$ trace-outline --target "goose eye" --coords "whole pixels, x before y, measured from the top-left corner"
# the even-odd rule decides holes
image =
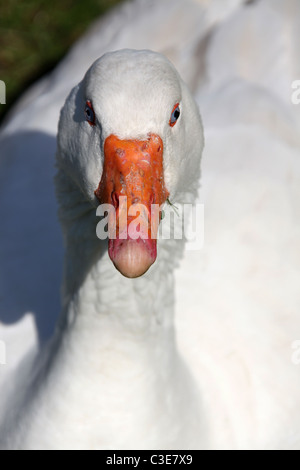
[[[172,128],[177,122],[180,116],[180,107],[178,103],[174,106],[174,108],[171,115],[170,121],[169,123]]]
[[[91,101],[88,100],[86,103],[85,110],[85,114],[87,122],[92,126],[96,125],[95,124],[95,113],[93,109],[93,107]]]

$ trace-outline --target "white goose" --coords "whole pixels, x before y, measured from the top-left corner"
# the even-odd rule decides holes
[[[159,260],[143,279],[126,279],[122,274],[135,278],[144,274],[156,258],[156,240],[140,243],[141,240],[109,241],[110,256],[120,272],[116,270],[108,256],[107,243],[96,238],[96,210],[98,203],[95,192],[102,203],[113,204],[114,197],[128,196],[128,200],[142,202],[147,205],[165,203],[168,196],[178,204],[195,200],[199,181],[200,158],[203,147],[203,133],[198,109],[186,87],[171,64],[161,55],[147,51],[125,50],[106,55],[94,64],[81,84],[72,91],[63,109],[59,126],[56,183],[66,249],[63,315],[53,339],[28,374],[29,382],[13,406],[15,418],[8,415],[9,424],[1,436],[8,448],[24,449],[95,448],[127,448],[131,447],[164,448],[203,446],[205,442],[204,419],[197,415],[196,390],[177,352],[173,326],[174,267],[182,252],[181,243],[168,240],[159,242]]]
[[[299,336],[299,225],[298,208],[300,180],[299,149],[299,110],[290,102],[291,82],[299,77],[296,45],[300,7],[298,0],[263,0],[238,8],[240,1],[220,1],[137,0],[112,13],[81,42],[52,76],[35,88],[19,106],[1,135],[1,220],[17,219],[11,209],[15,197],[19,207],[35,220],[43,214],[43,190],[51,172],[46,165],[54,151],[53,138],[40,132],[54,134],[59,106],[71,85],[81,78],[84,68],[101,53],[99,34],[104,52],[124,47],[157,48],[169,56],[198,96],[206,128],[206,157],[203,161],[202,197],[206,206],[204,251],[187,253],[176,275],[176,318],[177,344],[198,386],[186,378],[183,391],[179,389],[175,374],[184,374],[184,367],[168,367],[167,358],[173,350],[172,362],[177,358],[170,325],[167,351],[154,333],[157,327],[163,336],[171,307],[162,283],[153,296],[153,334],[142,338],[142,328],[151,327],[143,293],[153,287],[150,279],[158,280],[162,269],[166,285],[171,285],[171,274],[165,270],[170,260],[165,249],[174,255],[174,243],[162,246],[157,261],[145,276],[131,282],[120,276],[106,255],[98,273],[90,266],[72,308],[89,311],[88,315],[66,315],[70,301],[65,295],[64,314],[60,331],[73,331],[74,335],[56,336],[61,344],[48,368],[47,359],[55,346],[51,345],[40,360],[41,368],[33,379],[28,372],[30,360],[26,360],[17,371],[17,380],[13,381],[9,372],[35,340],[23,341],[33,333],[29,314],[15,326],[0,325],[0,338],[7,341],[8,367],[0,367],[0,388],[7,400],[0,403],[0,442],[3,447],[54,448],[138,447],[299,448],[300,436],[298,356],[291,346]],[[35,227],[13,246],[8,232],[0,251],[2,270],[5,260],[24,260],[23,272],[33,269],[34,283],[14,275],[17,295],[2,291],[11,277],[9,263],[0,286],[1,320],[14,322],[17,318],[5,316],[7,299],[17,302],[17,310],[53,310],[52,284],[58,281],[48,266],[51,257],[59,258],[59,241],[54,231],[55,218],[52,211],[43,222],[43,227]],[[97,299],[88,297],[106,266],[113,277],[101,276],[109,285],[114,278],[122,279],[120,286],[109,292],[108,285]],[[99,317],[91,312],[93,306],[106,305],[115,310],[113,326],[111,317],[102,315],[103,343],[95,339]],[[128,282],[139,286],[137,303],[124,315],[122,308],[135,297],[123,293]],[[102,371],[102,387],[94,403],[92,395],[98,386],[98,375],[93,375],[87,388],[83,383],[92,369]],[[94,186],[99,184],[99,168],[86,174],[84,184],[93,181],[88,194],[93,197]],[[37,264],[40,273],[29,264],[36,250],[43,255]],[[172,414],[177,397],[182,399],[180,419]],[[200,418],[193,420],[184,407],[185,399]],[[75,288],[84,264],[73,278],[75,284],[66,286],[65,294]],[[128,382],[128,356],[137,366]],[[31,298],[46,299],[49,306],[27,302],[30,293]],[[139,303],[145,313],[140,322],[133,315]],[[19,198],[27,191],[26,182],[35,190],[30,199]],[[89,402],[88,408],[74,406],[81,386],[80,401]],[[26,239],[34,240],[34,246],[25,257]],[[93,219],[88,246],[93,247],[95,218]],[[166,188],[170,183],[170,167],[165,167]],[[136,138],[135,134],[126,129],[123,138]],[[39,292],[26,292],[32,284],[38,286]],[[105,415],[97,414],[97,406],[105,408]],[[134,344],[130,331],[141,341]],[[39,243],[47,247],[46,254],[38,247]],[[93,414],[90,422],[81,414]],[[103,111],[95,108],[96,116],[103,115]],[[42,316],[36,315],[39,330]],[[106,353],[97,357],[96,348]],[[268,32],[263,18],[269,18]],[[138,358],[138,346],[144,351]],[[52,405],[51,417],[46,411]],[[130,418],[137,420],[129,427]],[[5,155],[12,156],[7,164]],[[159,357],[160,347],[165,357]],[[106,366],[112,360],[115,367]],[[112,415],[107,406],[114,407]]]

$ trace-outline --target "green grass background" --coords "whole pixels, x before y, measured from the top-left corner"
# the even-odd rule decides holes
[[[6,83],[6,105],[0,105],[0,122],[21,93],[32,83],[46,73],[50,71],[65,54],[73,43],[83,34],[90,24],[94,20],[111,8],[125,0],[1,0],[0,5],[0,79]]]

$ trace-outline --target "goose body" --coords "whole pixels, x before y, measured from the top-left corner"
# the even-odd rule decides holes
[[[32,449],[49,448],[299,448],[299,370],[293,345],[299,334],[299,222],[298,211],[300,173],[299,154],[299,111],[290,103],[291,85],[297,74],[293,40],[298,35],[299,7],[297,2],[261,1],[246,6],[241,2],[228,2],[226,10],[216,2],[166,2],[133,2],[114,12],[79,43],[59,68],[25,97],[1,133],[1,218],[7,221],[2,237],[2,267],[21,260],[21,273],[3,277],[0,334],[7,346],[7,367],[0,366],[0,386],[5,399],[0,405],[0,447]],[[184,252],[183,242],[160,240],[157,261],[143,277],[129,281],[115,269],[105,248],[95,236],[97,202],[94,195],[101,177],[103,157],[97,151],[113,132],[122,140],[147,139],[148,132],[160,135],[165,145],[164,176],[171,200],[176,205],[186,202],[205,203],[205,244],[201,251]],[[206,140],[199,200],[198,195],[200,160],[203,143],[201,122],[193,101],[182,80],[167,60],[150,52],[126,51],[106,55],[100,64],[130,62],[140,58],[144,70],[157,61],[175,85],[164,89],[154,80],[149,94],[145,79],[139,93],[139,74],[127,78],[122,67],[114,75],[128,98],[131,89],[125,85],[134,80],[137,99],[131,109],[119,97],[111,76],[104,79],[96,64],[81,82],[90,64],[105,51],[137,46],[133,37],[140,31],[141,47],[160,50],[172,60],[197,97],[203,117]],[[60,298],[53,294],[59,283],[59,262],[62,252],[51,189],[51,156],[55,151],[55,129],[59,109],[73,85],[62,115],[58,142],[56,186],[66,248],[62,314],[52,340],[40,349],[38,342],[49,336],[56,315],[43,318],[43,305],[57,313]],[[24,225],[25,234],[16,251],[8,229],[15,227],[10,208],[21,203],[21,221],[47,210],[41,226]],[[180,13],[182,18],[175,44],[162,28],[153,39],[151,28],[163,14],[171,26]],[[101,137],[84,119],[84,102],[91,97],[101,124]],[[170,130],[169,116],[176,101],[174,89],[183,94],[181,122]],[[109,34],[126,12],[128,19],[132,8],[137,12],[136,28],[123,26],[115,38]],[[28,237],[39,239],[43,235],[43,240],[26,254]],[[268,37],[260,18],[271,17]],[[104,49],[99,51],[98,34],[102,35]],[[16,285],[21,295],[8,295]],[[29,267],[35,287],[26,278]],[[251,60],[244,53],[250,43]],[[44,257],[34,259],[34,248]],[[29,160],[24,164],[24,146]],[[32,196],[39,190],[41,201]],[[20,201],[20,191],[27,197]],[[172,150],[175,141],[178,154]]]

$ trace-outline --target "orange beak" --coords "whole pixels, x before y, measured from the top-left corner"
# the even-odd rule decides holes
[[[101,204],[109,204],[113,206],[114,217],[109,219],[108,233],[109,237],[109,256],[118,270],[126,277],[135,278],[144,274],[156,260],[157,254],[157,236],[159,224],[161,217],[161,207],[169,196],[165,186],[163,172],[163,141],[158,135],[150,134],[147,141],[129,140],[121,140],[112,135],[107,138],[104,145],[104,161],[103,174],[98,189],[94,192]]]

